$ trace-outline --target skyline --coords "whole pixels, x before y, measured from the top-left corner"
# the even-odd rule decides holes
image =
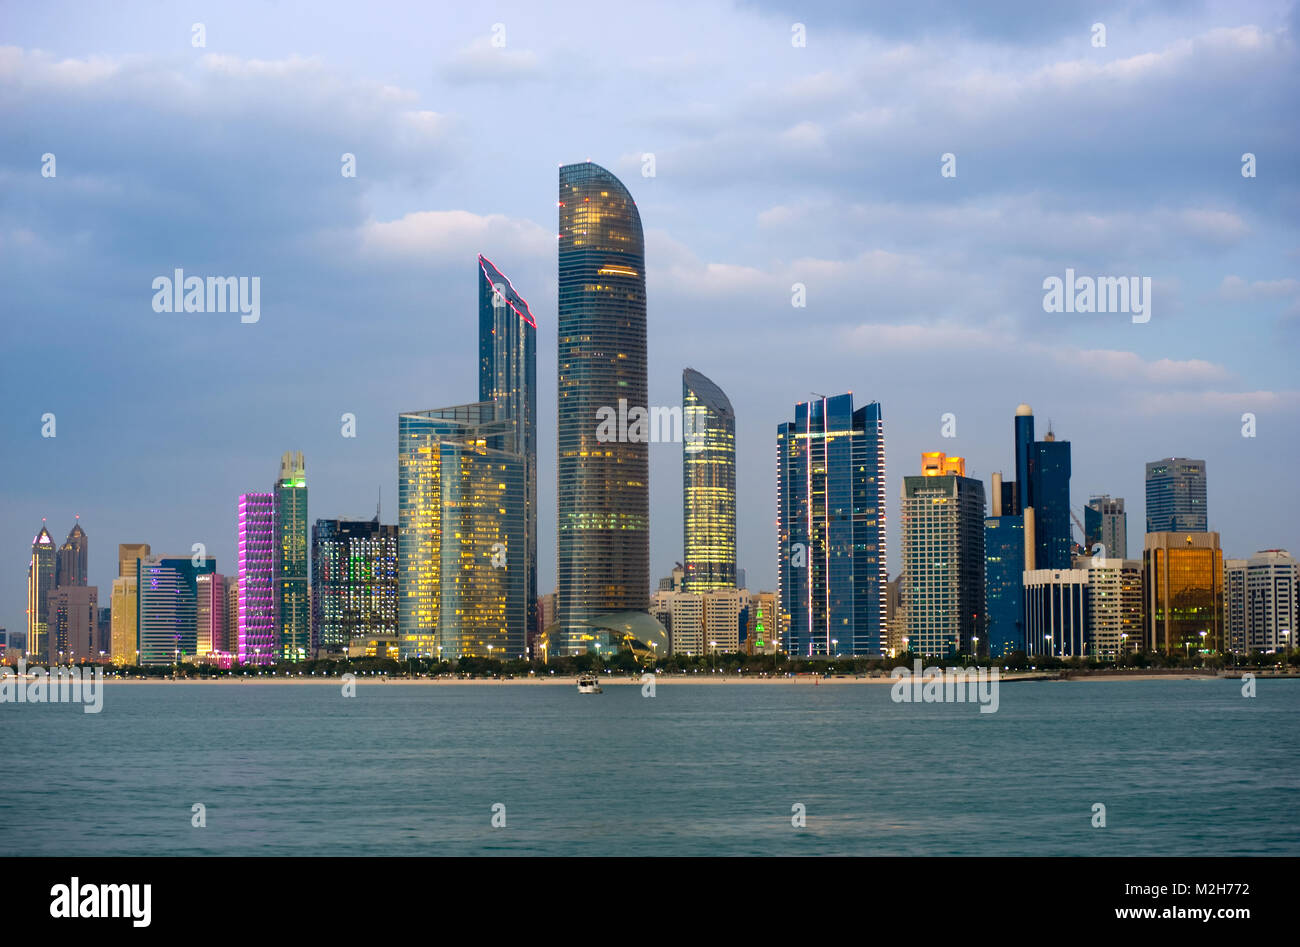
[[[943,450],[967,458],[968,475],[1012,477],[1010,410],[1025,401],[1074,448],[1070,506],[1081,510],[1092,493],[1123,497],[1133,523],[1141,523],[1144,464],[1167,457],[1204,458],[1210,529],[1221,533],[1226,557],[1296,546],[1297,505],[1251,503],[1269,471],[1295,469],[1300,414],[1287,343],[1295,344],[1295,12],[1273,5],[1203,8],[1184,23],[1101,5],[1095,16],[1109,23],[1110,46],[1090,49],[1085,27],[1047,16],[1006,35],[975,33],[952,47],[918,34],[904,11],[876,34],[829,13],[808,13],[809,47],[788,47],[789,18],[748,8],[693,7],[680,77],[631,93],[632,112],[646,121],[538,131],[554,80],[537,63],[553,63],[562,45],[522,8],[504,15],[509,78],[483,57],[489,22],[454,21],[427,31],[452,45],[441,60],[404,35],[383,38],[395,45],[391,68],[363,38],[339,56],[338,38],[306,21],[291,45],[237,28],[243,8],[209,24],[208,50],[191,50],[182,15],[150,21],[127,5],[120,22],[55,4],[8,25],[0,83],[23,92],[0,107],[22,134],[0,145],[13,200],[0,211],[10,364],[3,383],[0,621],[12,633],[23,629],[24,574],[31,542],[42,518],[61,537],[78,513],[96,551],[88,583],[110,589],[116,565],[109,553],[119,542],[181,552],[202,541],[226,574],[234,572],[237,498],[253,484],[269,484],[284,450],[301,450],[312,465],[312,518],[366,516],[382,488],[385,522],[396,522],[393,416],[414,406],[463,403],[473,383],[475,288],[463,284],[468,257],[481,252],[512,274],[538,316],[539,592],[554,588],[555,358],[553,159],[597,161],[622,177],[646,223],[650,403],[676,405],[684,367],[711,377],[737,407],[738,564],[752,588],[776,589],[772,427],[815,387],[881,403],[888,415],[888,563],[900,563],[898,486],[922,451]],[[1077,271],[1154,276],[1151,323],[1041,310],[1043,278]],[[222,314],[155,314],[149,280],[183,266],[187,273],[261,276],[261,319],[256,325]],[[756,114],[753,91],[738,97],[727,82],[693,111],[688,87],[710,45],[729,62],[747,42],[782,55],[771,88],[771,122]],[[867,49],[909,75],[937,79],[938,52],[988,101],[970,121],[936,99],[890,103],[890,92],[869,79],[879,67],[836,66]],[[650,445],[650,583],[681,559],[680,445]],[[503,120],[474,118],[505,86],[521,134],[533,136],[527,153],[490,148],[481,169],[463,149]],[[642,79],[664,45],[662,22],[640,22],[648,37],[627,55]],[[212,133],[258,135],[251,158],[186,144]],[[1041,109],[1032,125],[1043,141],[1012,135],[1010,145],[980,137]],[[1251,103],[1218,110],[1180,102],[1201,93],[1198,72],[1214,76],[1216,102]],[[1070,114],[1100,116],[1101,146],[1068,132]],[[1049,78],[1027,114],[1009,93]],[[330,114],[338,99],[375,105],[374,116]],[[162,141],[143,133],[140,114],[182,132]],[[945,134],[919,131],[897,115],[933,116]],[[1139,124],[1110,107],[1143,93]],[[879,153],[845,165],[853,134]],[[958,178],[944,181],[938,171],[942,152],[958,154]],[[603,90],[599,102],[574,104],[586,118],[628,88]],[[1239,175],[1241,152],[1260,154],[1260,178]],[[338,154],[357,154],[355,181],[338,176]],[[104,106],[71,131],[70,118],[104,94]],[[402,344],[413,329],[447,343],[419,348]],[[339,438],[340,414],[357,414],[357,439]],[[42,180],[39,157],[58,154],[58,177]],[[790,307],[790,284],[807,285],[808,306]],[[40,438],[41,415],[57,415],[58,437]],[[1241,438],[1242,413],[1258,416],[1258,437]],[[941,416],[956,414],[958,438],[940,438]],[[458,76],[441,73],[430,91],[428,61],[434,57]],[[641,176],[643,152],[657,154],[657,175]],[[729,102],[747,104],[732,126],[721,121]],[[1092,82],[1088,94],[1071,84],[1069,64]],[[115,126],[117,95],[136,118]],[[299,124],[273,125],[305,103]]]

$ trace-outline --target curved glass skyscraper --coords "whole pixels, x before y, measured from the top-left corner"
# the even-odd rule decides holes
[[[644,235],[635,202],[621,182],[605,169],[589,162],[559,168],[558,315],[557,629],[552,638],[552,654],[572,654],[598,644],[602,652],[612,641],[586,623],[602,614],[647,610],[649,601],[648,443],[627,437],[628,425],[620,424],[618,438],[597,440],[598,412],[603,407],[625,417],[632,408],[648,409]]]
[[[731,403],[723,391],[700,372],[688,368],[683,371],[682,386],[683,438],[684,592],[699,592],[719,588],[734,588],[736,579],[736,519],[735,418]]]

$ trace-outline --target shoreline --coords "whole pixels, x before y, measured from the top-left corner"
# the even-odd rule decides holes
[[[799,686],[892,685],[899,679],[888,677],[842,677],[794,676],[764,677],[741,675],[660,675],[655,676],[656,685],[688,684],[712,686],[732,685]],[[577,675],[544,676],[508,678],[413,678],[358,675],[355,684],[362,685],[491,686],[576,686]],[[255,676],[251,677],[185,678],[104,678],[104,683],[137,685],[212,684],[237,687],[247,685],[318,685],[341,686],[345,683],[340,677],[287,677]],[[1161,674],[1141,673],[1074,674],[1063,678],[1054,673],[1029,672],[1022,674],[999,675],[999,683],[1038,681],[1069,683],[1084,681],[1106,681],[1217,680],[1226,678],[1218,672],[1208,673],[1177,672]],[[600,685],[640,686],[643,682],[640,677],[601,676]],[[1297,675],[1257,675],[1255,679],[1297,677]],[[1240,680],[1239,675],[1225,679]]]

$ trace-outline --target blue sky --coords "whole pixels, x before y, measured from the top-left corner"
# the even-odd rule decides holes
[[[1102,491],[1128,499],[1132,555],[1141,550],[1143,462],[1175,454],[1207,460],[1210,522],[1230,555],[1299,544],[1289,482],[1300,465],[1300,411],[1299,58],[1300,15],[1292,3],[1090,3],[1084,11],[1030,2],[841,4],[692,2],[677,4],[86,4],[48,2],[0,14],[0,387],[0,625],[22,630],[28,547],[44,516],[60,542],[79,513],[91,543],[91,577],[106,604],[119,541],[177,553],[203,541],[223,572],[233,571],[237,494],[270,487],[285,449],[305,452],[312,516],[371,515],[382,487],[386,521],[395,521],[397,413],[470,401],[476,393],[476,253],[483,252],[508,274],[539,320],[541,588],[554,582],[556,167],[590,158],[620,175],[638,201],[646,231],[651,401],[677,404],[683,367],[704,371],[728,393],[737,410],[741,562],[753,586],[775,587],[774,430],[812,390],[882,401],[887,436],[891,574],[898,572],[898,489],[925,449],[964,454],[973,477],[1011,469],[1012,412],[1024,400],[1073,447],[1073,506]],[[179,267],[194,275],[260,276],[262,317],[255,325],[228,314],[153,312],[151,281]],[[1044,313],[1042,281],[1070,267],[1081,274],[1152,277],[1151,322],[1119,314]],[[681,558],[680,446],[651,447],[652,580]],[[940,438],[941,415],[957,415],[957,438]],[[340,437],[342,413],[357,415],[357,438]],[[807,286],[807,308],[791,308],[792,283]],[[940,176],[941,154],[956,154],[957,177]],[[1256,414],[1257,437],[1241,437],[1242,413]],[[1241,176],[1242,153],[1256,154],[1257,177]],[[340,175],[342,153],[356,155],[357,177]],[[40,437],[44,413],[56,414],[57,437]],[[44,153],[55,154],[57,176],[40,175]],[[792,24],[804,24],[807,46],[791,45]],[[206,47],[192,46],[193,23],[204,23]],[[1092,46],[1095,22],[1106,25],[1106,47]],[[642,176],[643,154],[655,154],[655,177]]]

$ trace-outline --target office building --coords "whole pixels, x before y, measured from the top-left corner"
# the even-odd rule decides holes
[[[1026,627],[1026,643],[1029,656],[1086,657],[1089,649],[1089,574],[1087,569],[1039,569],[1024,574]]]
[[[906,604],[906,635],[911,652],[925,655],[978,654],[985,625],[985,492],[982,482],[965,476],[964,459],[935,452],[922,454],[922,475],[904,476],[901,510],[904,588],[901,594]]]
[[[1102,557],[1123,559],[1127,558],[1127,541],[1126,518],[1123,498],[1113,498],[1108,495],[1091,496],[1084,510],[1085,550],[1091,554],[1098,543],[1105,548]]]
[[[285,661],[302,661],[311,656],[311,622],[310,615],[308,521],[308,493],[302,452],[286,452],[282,457],[279,477],[274,486],[274,605],[277,623],[279,658]]]
[[[1300,563],[1285,550],[1271,549],[1258,552],[1247,560],[1245,588],[1246,604],[1246,640],[1248,651],[1285,652],[1297,648],[1297,593],[1300,589]]]
[[[215,572],[196,575],[196,632],[195,653],[198,658],[225,653],[226,635],[226,614],[227,594],[225,577]]]
[[[397,526],[381,524],[377,515],[373,520],[318,519],[313,527],[311,591],[314,649],[343,651],[353,639],[369,636],[397,637],[398,633]]]
[[[49,652],[49,596],[55,585],[55,544],[44,524],[33,540],[27,576],[27,621],[26,650],[33,660],[43,659]]]
[[[649,600],[649,443],[644,242],[639,212],[629,192],[613,174],[589,161],[559,168],[558,289],[557,632],[550,649],[556,654],[572,654],[602,646],[607,650],[618,646],[602,617],[647,611]],[[627,415],[614,438],[597,435],[602,411]]]
[[[875,401],[855,410],[851,392],[796,404],[794,421],[780,424],[777,431],[778,592],[782,609],[790,618],[786,649],[795,656],[882,655],[885,644],[884,619],[888,577],[886,566],[885,450],[881,405]]]
[[[198,653],[198,576],[216,571],[215,559],[208,555],[196,566],[193,556],[185,555],[171,556],[151,555],[137,560],[137,636],[139,643],[139,664],[145,666],[193,662]]]
[[[45,658],[51,664],[77,664],[97,661],[99,648],[97,641],[98,617],[97,587],[82,585],[68,585],[51,590],[48,598],[48,649]]]
[[[529,629],[537,624],[537,442],[536,323],[527,302],[520,296],[506,276],[487,258],[479,255],[479,402],[495,402],[498,417],[511,421],[513,436],[510,440],[499,437],[487,444],[489,448],[521,454],[523,463],[523,512],[522,567],[526,573],[527,621]]]
[[[72,586],[86,586],[88,582],[88,540],[78,520],[74,524],[64,543],[59,549],[55,569],[55,587]]]
[[[1144,611],[1146,650],[1188,656],[1195,651],[1219,652],[1224,646],[1224,626],[1223,563],[1218,532],[1162,532],[1146,533],[1143,563]]]
[[[1120,654],[1129,653],[1140,648],[1143,634],[1142,614],[1141,561],[1116,558],[1081,557],[1075,560],[1075,568],[1087,571],[1089,602],[1088,620],[1089,656],[1102,661],[1115,661]]]
[[[989,657],[999,659],[1008,657],[1016,652],[1028,653],[1025,636],[1023,576],[1026,570],[1024,517],[1019,515],[990,516],[984,520],[985,574],[985,608],[988,619],[987,632]],[[995,496],[999,486],[995,481]]]
[[[686,368],[682,378],[683,469],[684,587],[688,592],[736,588],[736,508],[735,415],[730,401],[720,388],[700,372]]]
[[[498,417],[493,401],[399,415],[398,624],[403,656],[438,657],[449,661],[463,656],[517,658],[525,654],[528,616],[523,455],[514,450],[514,421]]]
[[[1204,461],[1184,458],[1168,458],[1145,464],[1146,496],[1146,529],[1147,533],[1166,532],[1206,532],[1208,527],[1207,511],[1206,466]]]
[[[275,587],[276,557],[276,539],[275,496],[271,493],[248,493],[240,496],[238,512],[238,608],[236,654],[239,664],[271,665],[279,654]]]
[[[1224,624],[1228,650],[1235,654],[1248,654],[1248,644],[1247,597],[1246,593],[1247,559],[1224,559]]]

